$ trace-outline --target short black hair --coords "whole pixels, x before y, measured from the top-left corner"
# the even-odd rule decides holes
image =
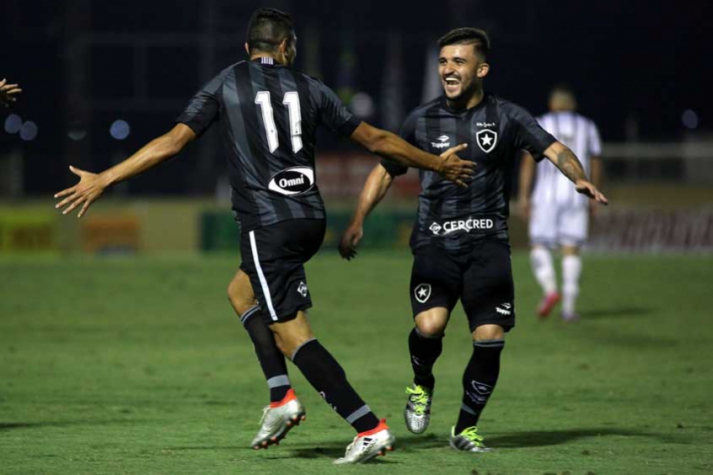
[[[254,50],[266,52],[274,52],[282,41],[286,39],[291,42],[294,35],[294,30],[292,20],[289,14],[273,8],[261,8],[254,12],[249,22],[247,32],[247,42],[250,53]]]
[[[488,34],[482,29],[467,27],[463,27],[452,30],[438,40],[439,49],[449,45],[462,44],[472,44],[474,47],[475,53],[480,56],[483,61],[485,61],[490,51],[490,40]]]

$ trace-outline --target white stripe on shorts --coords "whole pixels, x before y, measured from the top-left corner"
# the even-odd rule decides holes
[[[250,231],[249,234],[250,240],[253,259],[258,275],[261,286],[271,318],[275,321],[279,320],[273,307],[272,301],[268,284],[261,268],[259,261],[254,231]]]

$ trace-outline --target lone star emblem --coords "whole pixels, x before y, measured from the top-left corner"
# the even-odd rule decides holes
[[[414,290],[414,295],[416,299],[420,303],[425,303],[429,298],[431,294],[431,284],[419,284]]]
[[[479,147],[486,153],[491,152],[495,147],[497,143],[497,139],[498,135],[496,131],[486,129],[479,131],[476,135],[476,141]]]

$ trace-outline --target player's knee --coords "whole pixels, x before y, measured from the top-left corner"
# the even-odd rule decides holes
[[[231,280],[227,288],[227,295],[228,299],[231,304],[235,305],[235,303],[239,301],[237,289],[237,284],[236,286],[235,280]]]
[[[445,322],[440,321],[439,319],[431,318],[421,318],[416,320],[416,328],[419,334],[425,337],[429,338],[433,337],[433,338],[442,336],[445,329]]]
[[[227,296],[229,301],[235,310],[240,314],[241,314],[248,310],[256,304],[255,299],[251,297],[247,298],[244,294],[237,279],[233,279],[228,285],[227,290]]]
[[[565,256],[578,256],[580,252],[578,247],[574,246],[562,246],[562,254]]]
[[[476,327],[472,334],[474,341],[500,340],[504,339],[505,331],[504,333],[504,328],[499,325],[495,324],[487,324]]]
[[[295,318],[282,322],[273,323],[270,327],[275,336],[275,340],[277,345],[280,350],[286,357],[291,359],[295,351],[303,345],[314,338],[311,328],[303,312],[299,311]]]
[[[279,335],[279,334],[274,333],[274,338],[276,345],[279,350],[285,357],[290,358],[292,354],[291,349],[283,340]]]

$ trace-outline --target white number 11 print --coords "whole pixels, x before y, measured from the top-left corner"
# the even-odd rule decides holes
[[[295,154],[303,148],[301,125],[301,112],[298,92],[292,91],[285,93],[283,103],[288,110],[292,150]],[[269,149],[272,154],[279,147],[279,141],[269,91],[259,91],[256,96],[255,103],[259,105],[261,110]]]

